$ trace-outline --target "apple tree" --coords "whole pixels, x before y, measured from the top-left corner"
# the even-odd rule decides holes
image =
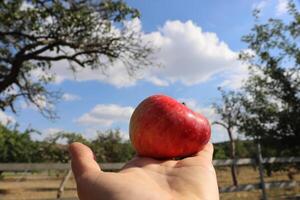
[[[37,148],[37,144],[31,140],[31,134],[35,131],[29,129],[22,132],[18,131],[16,126],[12,128],[10,127],[6,127],[0,124],[0,162],[33,162],[35,158],[34,157]]]
[[[70,158],[68,150],[68,144],[72,143],[73,142],[80,142],[84,144],[89,145],[90,144],[88,140],[81,134],[72,132],[60,131],[55,133],[54,133],[45,138],[41,141],[32,141],[36,143],[38,147],[35,154],[33,158],[35,162],[67,162],[71,159]]]
[[[40,102],[45,102],[49,105],[54,104],[59,97],[59,93],[49,90],[48,83],[52,82],[55,77],[51,71],[54,63],[65,60],[69,62],[69,67],[71,71],[75,72],[80,68],[100,69],[100,73],[105,73],[105,70],[116,62],[121,62],[126,68],[129,75],[133,75],[136,70],[151,64],[151,57],[153,50],[151,45],[143,41],[141,32],[135,28],[130,27],[128,22],[136,18],[140,15],[138,10],[129,6],[121,0],[103,0],[99,1],[87,0],[5,0],[0,2],[0,109],[5,110],[9,109],[16,113],[16,102],[21,99],[33,104],[47,117],[55,117],[55,113],[52,106],[46,106]]]
[[[97,132],[97,134],[96,138],[92,139],[90,145],[90,146],[93,150],[95,154],[97,161],[102,162],[124,162],[129,160],[134,156],[135,152],[129,140],[125,140],[125,139],[121,137],[121,132],[117,129],[114,130],[100,131]]]
[[[266,24],[257,22],[252,29],[251,33],[243,37],[242,40],[247,43],[251,53],[241,53],[240,58],[249,64],[250,75],[242,90],[243,92],[243,97],[241,101],[242,107],[244,111],[239,119],[239,130],[249,136],[260,141],[265,147],[273,147],[279,157],[294,151],[295,156],[299,155],[300,149],[299,143],[300,139],[300,41],[300,12],[294,3],[290,0],[288,12],[290,20],[274,19],[269,19]]]
[[[233,136],[234,131],[236,130],[238,121],[240,114],[241,109],[240,98],[240,94],[238,93],[232,92],[234,91],[227,92],[219,88],[220,91],[222,95],[222,101],[219,103],[215,103],[214,102],[213,107],[216,113],[220,116],[220,120],[217,120],[213,122],[212,121],[212,125],[218,125],[223,127],[227,132],[229,137],[230,143],[230,158],[234,160],[236,159],[236,147],[235,140]],[[233,185],[237,186],[238,185],[237,174],[237,167],[235,163],[233,162],[231,166],[231,170]]]

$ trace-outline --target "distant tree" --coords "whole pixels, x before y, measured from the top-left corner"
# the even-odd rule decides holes
[[[88,139],[85,138],[82,134],[73,132],[59,131],[56,133],[55,133],[49,137],[48,136],[47,141],[49,141],[53,143],[58,143],[58,141],[63,141],[65,143],[70,144],[74,142],[79,142],[84,144],[89,145],[89,143]]]
[[[216,159],[229,159],[229,155],[227,155],[226,150],[226,149],[225,145],[224,145],[220,143],[215,143],[214,146],[214,153],[213,158]]]
[[[106,69],[117,61],[121,61],[125,66],[129,74],[133,75],[136,70],[152,63],[150,57],[153,51],[151,45],[142,40],[142,34],[137,29],[128,26],[128,20],[134,19],[140,15],[138,10],[130,7],[126,3],[121,0],[104,0],[100,1],[86,0],[64,0],[60,1],[54,0],[5,0],[0,2],[0,109],[5,110],[9,108],[16,113],[15,105],[18,99],[23,99],[28,102],[32,103],[40,110],[43,115],[50,118],[56,117],[53,107],[44,105],[52,105],[60,96],[58,92],[51,91],[45,86],[55,78],[51,72],[53,63],[64,60],[69,62],[70,71],[76,72],[80,68],[101,69],[104,74]]]
[[[52,142],[48,140],[44,140],[42,141],[34,141],[37,145],[38,148],[36,149],[35,153],[32,157],[33,161],[31,162],[56,162],[67,163],[70,159],[70,158],[67,146],[66,144],[56,143],[52,141]]]
[[[97,137],[91,141],[91,147],[96,155],[97,161],[102,162],[123,162],[127,161],[132,158],[135,153],[129,141],[122,138],[119,130],[117,129],[115,130],[109,130],[105,132],[100,132],[99,130]]]
[[[243,41],[247,43],[248,47],[251,51],[241,53],[240,58],[250,65],[250,76],[242,89],[243,95],[241,102],[244,111],[239,119],[239,131],[261,143],[263,147],[268,147],[274,156],[282,156],[290,154],[292,151],[295,156],[300,155],[300,146],[299,144],[300,138],[300,76],[300,13],[293,1],[290,1],[288,10],[290,15],[288,21],[279,19],[269,19],[267,23],[261,23],[257,22],[252,29],[251,33],[243,37]]]
[[[86,145],[90,146],[90,144],[89,140],[85,138],[82,134],[73,132],[59,131],[59,132],[52,134],[44,139],[44,140],[40,142],[36,141],[37,142],[39,147],[38,152],[36,157],[36,161],[39,157],[39,162],[68,162],[70,159],[68,149],[68,144],[70,144],[74,142],[80,142]]]
[[[237,139],[236,141],[235,139],[236,149],[236,153],[237,157],[242,158],[256,158],[256,146],[254,144],[253,140],[245,140]],[[269,155],[264,155],[267,156]]]
[[[226,92],[220,88],[218,89],[221,91],[222,97],[222,102],[220,103],[215,103],[214,102],[213,107],[216,112],[220,117],[220,120],[215,121],[211,124],[214,125],[219,125],[223,127],[227,131],[230,141],[230,158],[234,160],[236,159],[236,148],[235,141],[233,137],[233,132],[236,127],[237,129],[237,125],[240,113],[241,112],[240,97],[238,93],[230,92]],[[234,162],[231,166],[231,170],[233,185],[237,186],[238,185],[237,174],[237,166]]]
[[[2,125],[0,125],[0,162],[32,162],[37,148],[37,144],[31,140],[30,134],[34,131],[32,130],[26,130],[23,132],[19,132],[16,126],[12,129],[5,127]]]
[[[10,128],[0,125],[0,163],[3,162],[60,162],[65,163],[70,160],[68,149],[68,144],[75,142],[80,142],[91,147],[94,152],[98,162],[126,162],[134,156],[135,152],[129,141],[124,139],[121,135],[119,130],[108,130],[104,132],[99,131],[97,137],[93,139],[87,139],[82,134],[71,132],[60,132],[53,134],[41,141],[35,140],[31,138],[31,134],[38,133],[36,130],[25,130],[24,132],[20,132],[17,126]]]

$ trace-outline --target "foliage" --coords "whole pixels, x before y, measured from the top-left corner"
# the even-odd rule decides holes
[[[31,162],[60,162],[65,163],[69,161],[70,159],[67,147],[67,145],[56,143],[48,141],[44,141],[40,142],[36,141],[35,142],[37,145],[37,149],[36,149]]]
[[[123,140],[120,134],[119,130],[108,130],[110,131],[102,132],[98,132],[96,139],[92,140],[91,143],[91,147],[94,151],[97,160],[101,162],[122,162],[130,160],[133,156],[134,155],[134,151],[129,141],[123,141]]]
[[[254,142],[250,140],[241,140],[237,139],[236,141],[235,139],[236,149],[236,158],[256,158],[256,147]],[[214,144],[214,159],[230,159],[230,142],[220,142],[222,143],[218,143]],[[264,154],[265,157],[267,157],[271,156],[271,154]],[[293,155],[288,155],[291,156]]]
[[[291,0],[289,6],[290,20],[286,22],[280,19],[269,19],[267,23],[257,24],[253,27],[251,33],[243,37],[243,41],[247,43],[251,53],[247,52],[242,52],[240,58],[250,65],[250,76],[242,90],[244,98],[241,101],[244,110],[239,120],[239,130],[246,135],[258,140],[265,146],[273,147],[269,154],[276,156],[283,156],[293,152],[296,157],[300,152],[299,140],[300,142],[300,45],[300,14],[295,5]]]
[[[151,64],[151,55],[153,51],[152,46],[142,40],[142,33],[136,28],[130,27],[129,21],[140,16],[138,10],[130,7],[121,0],[105,0],[101,1],[85,0],[64,0],[60,1],[54,0],[5,0],[0,2],[0,109],[5,110],[9,108],[16,113],[15,105],[18,99],[23,98],[26,102],[35,104],[44,116],[52,118],[56,117],[53,105],[60,96],[59,92],[48,91],[46,85],[54,80],[54,76],[51,70],[55,62],[64,60],[69,62],[70,71],[76,72],[81,68],[100,69],[100,73],[104,73],[107,68],[117,62],[123,63],[130,75],[134,75],[134,71]]]
[[[98,162],[124,162],[130,160],[135,153],[129,141],[122,139],[119,130],[109,130],[105,132],[98,132],[97,138],[91,139],[87,139],[81,134],[77,133],[59,132],[41,141],[32,140],[30,135],[35,132],[32,130],[27,130],[23,132],[18,131],[17,128],[8,128],[1,125],[0,128],[0,162],[67,162],[70,160],[67,145],[73,142],[80,142],[92,147]]]
[[[214,147],[214,154],[213,158],[216,159],[228,159],[230,158],[229,153],[228,151],[228,155],[226,151],[225,152],[225,147],[227,146],[225,146],[220,143],[219,144],[215,144]]]
[[[36,132],[32,130],[26,130],[23,132],[18,131],[17,127],[11,128],[0,126],[0,163],[3,162],[68,162],[70,158],[68,153],[67,144],[74,142],[81,142],[89,146],[93,151],[98,162],[125,162],[131,159],[135,154],[135,152],[129,141],[122,138],[119,130],[109,130],[102,132],[99,131],[97,137],[90,139],[85,138],[82,134],[77,133],[59,132],[50,137],[46,138],[42,141],[37,141],[32,139],[30,135]],[[236,158],[255,158],[256,154],[256,147],[254,141],[248,140],[236,140]],[[214,144],[214,159],[230,159],[230,149],[229,142],[223,142],[221,143]],[[270,146],[262,146],[263,157],[271,157],[276,155],[276,150]],[[294,152],[286,151],[284,156],[294,156]]]
[[[227,92],[221,88],[217,88],[221,93],[222,97],[222,101],[218,103],[213,103],[213,107],[216,113],[220,116],[220,120],[215,121],[214,123],[222,126],[226,129],[230,129],[232,132],[232,129],[237,127],[238,120],[240,116],[241,108],[240,102],[241,96],[241,94],[236,92],[232,91]]]
[[[214,109],[221,119],[213,122],[212,125],[216,124],[221,126],[226,129],[227,132],[230,140],[230,158],[232,159],[236,159],[236,146],[235,141],[233,137],[233,131],[235,131],[240,113],[241,109],[240,100],[240,94],[232,91],[230,92],[226,92],[220,88],[218,89],[221,91],[222,97],[222,103],[220,104],[214,103],[213,105]],[[232,177],[233,185],[238,186],[237,171],[237,165],[234,163],[232,163],[231,168]]]
[[[27,130],[23,133],[19,133],[16,128],[12,129],[5,127],[0,124],[0,153],[1,151],[0,158],[0,162],[30,162],[34,159],[34,155],[36,151],[37,144],[31,140],[30,135],[32,132],[32,130]]]
[[[80,134],[72,132],[68,132],[60,131],[62,132],[57,132],[57,133],[47,138],[46,137],[46,142],[47,141],[51,143],[58,143],[59,140],[63,140],[64,143],[70,144],[74,142],[80,142],[84,144],[89,145],[89,141],[85,138],[84,138],[82,134]],[[60,142],[61,144],[61,141]]]

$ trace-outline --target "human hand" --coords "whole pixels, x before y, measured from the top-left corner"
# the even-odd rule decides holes
[[[157,160],[150,158],[136,156],[130,161],[118,172],[103,172],[97,163],[94,159],[94,155],[91,149],[80,143],[72,143],[69,147],[72,159],[72,168],[77,185],[78,195],[81,200],[171,200],[215,200],[219,199],[218,189],[215,171],[212,163],[213,147],[210,142],[196,155],[179,160]]]

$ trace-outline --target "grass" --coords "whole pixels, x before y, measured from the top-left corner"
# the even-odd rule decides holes
[[[1,181],[0,179],[0,200],[11,200],[16,199],[23,200],[38,200],[55,199],[59,185],[65,173],[60,173],[51,171],[49,172],[36,172],[31,174],[13,173],[5,173]],[[282,199],[300,199],[300,187],[299,186],[289,189],[273,189],[267,190],[268,197],[275,200]],[[239,184],[259,183],[258,170],[248,166],[246,167],[239,167],[238,176]],[[220,194],[220,199],[225,200],[244,200],[248,199],[255,200],[261,198],[261,190],[254,190],[254,191],[230,193],[224,193]],[[230,186],[232,182],[230,174],[230,169],[227,167],[216,168],[219,187],[220,186]],[[76,199],[77,196],[76,191],[76,187],[73,176],[67,183],[63,197],[65,199]],[[266,182],[277,181],[288,181],[287,172],[283,171],[274,173],[271,177],[265,177]],[[295,180],[300,181],[300,174],[296,174]],[[294,197],[298,195],[298,198]]]
[[[271,189],[267,190],[267,194],[269,199],[279,200],[284,199],[300,199],[300,189],[299,184],[297,187],[288,189]],[[259,183],[259,170],[252,167],[246,166],[248,167],[239,167],[238,172],[238,178],[239,184],[254,184]],[[220,199],[225,200],[244,200],[248,199],[255,200],[261,198],[261,190],[255,190],[254,191],[250,191],[230,193],[224,193],[220,194]],[[230,169],[228,167],[220,168],[216,169],[218,181],[219,186],[228,186],[232,185],[232,182],[230,174]],[[274,173],[271,177],[264,177],[265,182],[282,181],[289,181],[286,171],[279,171]],[[300,175],[299,173],[294,176],[295,180],[300,181]],[[298,198],[294,197],[298,195]]]

